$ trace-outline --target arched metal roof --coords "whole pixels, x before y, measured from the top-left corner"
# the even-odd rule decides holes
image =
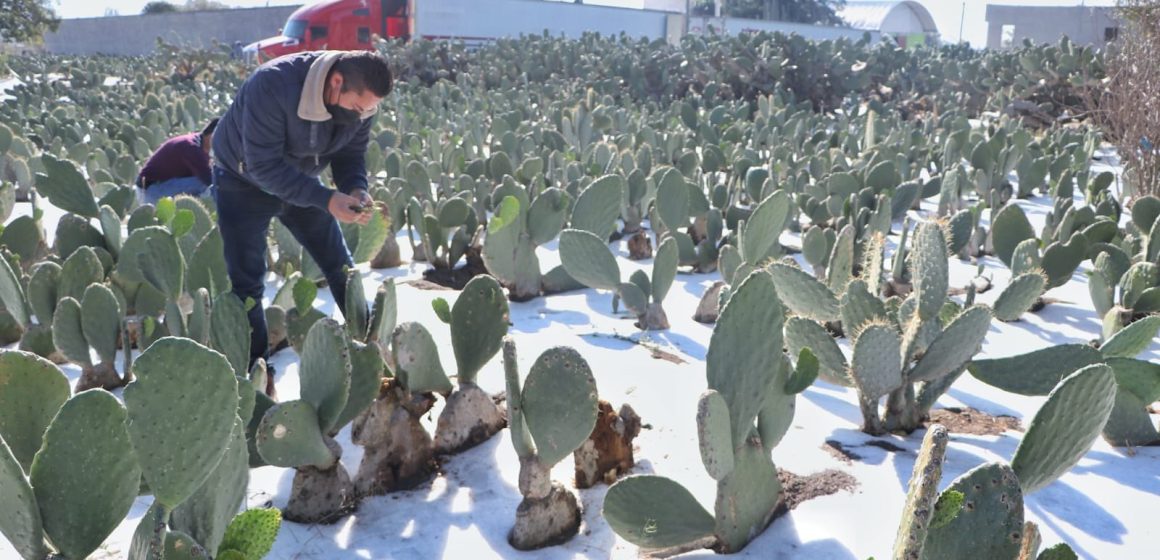
[[[851,1],[846,2],[845,6],[838,11],[838,15],[853,28],[896,33],[939,33],[931,13],[923,6],[915,1]],[[883,28],[886,27],[896,27],[901,25],[908,28]]]

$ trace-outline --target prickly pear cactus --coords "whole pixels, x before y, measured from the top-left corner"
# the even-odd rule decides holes
[[[956,479],[943,493],[958,492],[964,496],[962,511],[951,521],[941,527],[932,527],[928,530],[921,557],[925,560],[964,560],[980,558],[1015,558],[1022,546],[1024,506],[1018,479],[1011,467],[1001,463],[990,463],[979,466]]]
[[[581,283],[594,289],[616,290],[620,282],[619,266],[605,242],[590,232],[566,228],[560,235],[559,246],[560,258],[567,273]]]
[[[0,518],[0,534],[6,537],[20,556],[25,559],[37,559],[46,558],[50,553],[44,541],[43,525],[33,490],[23,469],[4,440],[0,437],[0,502],[5,503],[6,511]]]
[[[715,528],[715,517],[703,507],[687,489],[668,478],[654,475],[635,475],[620,480],[609,489],[604,501],[602,515],[617,535],[635,545],[648,549],[669,548],[712,539]]]
[[[302,400],[310,404],[317,413],[320,429],[325,433],[331,430],[345,407],[350,388],[351,363],[348,346],[342,327],[335,320],[327,318],[319,321],[312,326],[307,336],[301,358],[300,375]]]
[[[576,350],[566,347],[555,347],[546,351],[538,357],[524,383],[521,401],[524,420],[536,447],[536,453],[541,463],[550,467],[568,455],[587,438],[596,422],[598,400],[595,380],[587,363]]]
[[[893,557],[897,560],[917,560],[921,558],[923,549],[935,510],[935,506],[939,496],[938,486],[941,479],[944,456],[949,437],[946,428],[941,425],[935,424],[930,427],[924,439],[910,479],[906,504],[903,511],[901,525],[895,541]]]
[[[480,369],[499,352],[508,324],[508,303],[498,282],[492,276],[480,275],[473,278],[462,290],[451,311],[451,330],[452,344],[458,368],[459,383],[473,383]]]
[[[1035,304],[1046,288],[1046,277],[1036,272],[1029,272],[1014,278],[1002,292],[995,302],[994,307],[995,317],[1001,321],[1007,322],[1016,321]]]
[[[84,558],[96,550],[127,514],[136,498],[141,478],[140,459],[130,444],[130,436],[126,431],[126,409],[110,394],[103,391],[88,391],[75,396],[64,404],[44,435],[44,444],[33,462],[29,474],[46,535],[64,556],[70,558]]]
[[[31,466],[35,454],[41,447],[45,431],[60,408],[69,399],[70,393],[67,379],[56,366],[44,359],[26,352],[16,351],[5,351],[0,354],[0,438],[7,444],[20,467],[27,471]]]
[[[1035,415],[1014,456],[1011,465],[1018,478],[1024,493],[1031,493],[1047,486],[1072,467],[1088,450],[1105,425],[1114,403],[1116,394],[1115,378],[1110,367],[1101,364],[1088,366],[1066,377],[1049,395],[1047,401]]]
[[[780,263],[773,263],[766,269],[776,282],[779,299],[795,314],[822,322],[840,320],[840,303],[834,293],[824,284],[798,268]]]
[[[229,363],[224,356],[191,340],[168,337],[157,341],[138,357],[132,369],[137,379],[124,389],[124,397],[129,417],[128,430],[145,478],[156,501],[170,512],[201,486],[221,459],[226,448],[237,417],[238,399],[237,380]],[[190,418],[199,418],[197,423],[190,422]]]

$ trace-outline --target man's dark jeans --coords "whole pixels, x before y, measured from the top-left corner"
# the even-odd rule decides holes
[[[301,207],[290,204],[249,184],[231,177],[221,169],[214,167],[214,193],[219,225],[223,240],[225,261],[233,292],[243,301],[251,297],[257,304],[247,313],[251,327],[251,365],[257,357],[268,357],[268,335],[262,299],[267,268],[267,235],[271,220],[276,217],[280,220],[322,269],[339,311],[345,312],[346,277],[344,267],[354,266],[337,220],[326,211],[313,207]]]

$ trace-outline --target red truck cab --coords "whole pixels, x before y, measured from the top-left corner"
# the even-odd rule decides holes
[[[297,52],[321,50],[373,50],[372,36],[377,35],[384,38],[409,38],[409,0],[324,0],[302,6],[289,17],[279,36],[264,39],[246,46],[244,51],[257,57],[259,63],[284,55]]]

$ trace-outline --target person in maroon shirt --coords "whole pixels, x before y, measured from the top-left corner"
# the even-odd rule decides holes
[[[161,198],[186,194],[194,196],[202,196],[212,181],[211,162],[210,154],[212,143],[212,135],[220,119],[214,118],[202,131],[176,136],[163,143],[151,156],[139,173],[136,184],[138,188],[138,199],[140,203],[156,205]]]

